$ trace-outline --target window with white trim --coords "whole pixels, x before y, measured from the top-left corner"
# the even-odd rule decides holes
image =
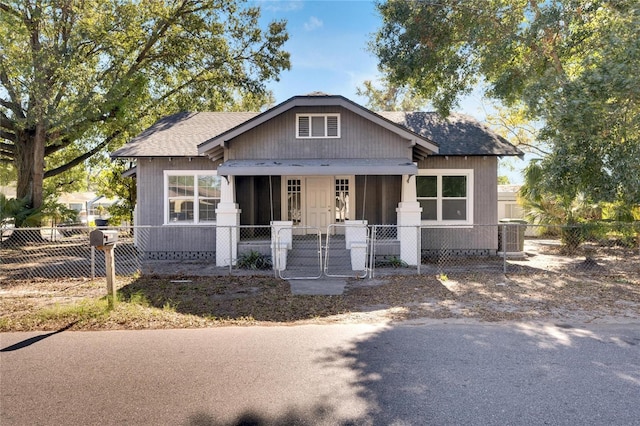
[[[295,226],[301,224],[302,214],[302,181],[298,178],[287,179],[287,220],[292,221]]]
[[[473,224],[473,170],[456,170],[420,170],[416,180],[417,200],[422,208],[422,222],[437,224]]]
[[[296,114],[296,138],[340,138],[340,114]]]
[[[164,183],[165,191],[165,223],[189,223],[193,224],[206,223],[214,223],[216,219],[215,211],[220,200],[220,178],[215,171],[165,171]]]
[[[347,177],[335,177],[335,223],[343,223],[350,219],[350,179]]]

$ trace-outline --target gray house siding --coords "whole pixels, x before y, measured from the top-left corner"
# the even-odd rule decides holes
[[[315,174],[349,177],[349,217],[342,216],[340,220],[367,220],[370,225],[382,225],[374,236],[380,240],[374,252],[379,256],[398,255],[410,264],[417,263],[413,231],[397,230],[398,214],[404,224],[412,224],[419,233],[423,258],[446,255],[493,255],[498,249],[497,208],[497,156],[523,155],[518,149],[473,118],[455,114],[444,120],[435,113],[417,112],[374,113],[343,97],[316,93],[293,98],[261,113],[223,113],[219,112],[179,113],[160,120],[113,154],[114,158],[137,159],[138,200],[136,241],[150,259],[209,259],[220,266],[230,266],[235,252],[262,246],[268,255],[271,251],[268,242],[270,221],[286,219],[287,197],[300,195],[301,223],[329,223],[336,219],[329,216],[332,207],[345,205],[332,200],[336,195],[344,200],[345,181],[339,181],[332,191],[328,179],[317,179]],[[235,201],[240,209],[239,218],[232,207],[218,211],[219,234],[214,224],[190,225],[165,224],[165,193],[164,176],[166,170],[211,171],[217,169],[224,175],[235,176]],[[473,214],[455,226],[422,226],[413,193],[405,176],[417,173],[411,161],[419,161],[417,170],[473,170]],[[296,138],[297,114],[340,114],[338,138]],[[287,187],[286,175],[300,179],[300,187]],[[238,234],[222,227],[239,225]],[[236,248],[237,236],[242,244]],[[331,205],[325,212],[324,203]]]
[[[495,254],[498,246],[497,213],[497,158],[492,156],[447,157],[433,156],[419,163],[419,169],[474,169],[474,214],[473,227],[437,228],[439,227],[426,228],[422,229],[422,250],[428,254],[434,251],[440,252],[444,251],[459,255],[488,255]]]
[[[379,126],[373,125],[366,119],[354,113],[343,108],[310,108],[295,108],[286,112],[230,141],[228,145],[227,159],[285,159],[344,158],[412,158],[412,152],[408,141],[389,131]],[[296,115],[304,113],[339,113],[341,122],[341,138],[332,138],[296,139]]]
[[[150,259],[215,259],[215,226],[183,226],[163,225],[164,217],[164,170],[210,170],[215,169],[214,165],[208,158],[194,157],[190,160],[186,158],[169,158],[138,159],[137,167],[137,179],[138,225],[142,226],[139,231],[138,244]],[[144,225],[152,227],[144,229]]]

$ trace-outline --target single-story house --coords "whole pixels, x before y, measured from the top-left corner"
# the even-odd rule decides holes
[[[437,240],[447,237],[448,247],[463,250],[468,254],[496,254],[498,244],[497,229],[473,233],[475,224],[497,224],[497,161],[500,156],[521,156],[522,152],[485,126],[468,116],[453,114],[445,120],[430,112],[374,112],[342,96],[314,93],[294,97],[263,112],[208,112],[175,114],[160,120],[110,156],[136,160],[135,174],[138,188],[137,225],[157,226],[163,229],[162,236],[148,238],[144,250],[157,258],[209,258],[221,267],[233,263],[243,238],[232,229],[241,226],[269,225],[292,228],[294,236],[311,228],[339,234],[357,225],[396,225],[397,255],[407,264],[416,265],[418,261],[416,230],[420,228],[422,251],[441,248]]]

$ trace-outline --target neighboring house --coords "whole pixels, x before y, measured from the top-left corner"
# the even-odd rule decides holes
[[[5,186],[0,186],[0,194],[2,194],[8,199],[15,198],[16,196],[16,186],[14,181],[10,184]]]
[[[416,228],[421,225],[421,249],[425,251],[442,249],[441,239],[446,239],[448,248],[462,250],[467,254],[495,254],[497,247],[497,228],[474,233],[473,224],[497,224],[497,158],[501,156],[521,156],[521,152],[507,141],[470,117],[454,114],[444,121],[434,113],[373,112],[343,97],[316,93],[292,98],[262,113],[235,112],[183,113],[163,118],[114,153],[112,157],[136,160],[137,196],[137,225],[162,225],[161,230],[145,239],[144,251],[154,258],[212,258],[220,267],[233,263],[243,238],[228,227],[258,225],[293,226],[293,235],[314,226],[326,232],[330,225],[397,224],[397,255],[410,266],[418,263]],[[179,224],[216,225],[207,227],[171,227]],[[338,226],[330,232],[341,233],[345,229]]]
[[[524,211],[518,202],[517,198],[521,185],[498,185],[498,220],[509,219],[525,219]]]
[[[58,203],[63,205],[78,212],[78,221],[84,224],[87,224],[93,221],[101,215],[100,211],[106,211],[106,208],[115,202],[115,200],[106,199],[104,196],[97,196],[94,192],[89,191],[85,192],[63,193],[58,198]]]
[[[82,192],[64,193],[59,195],[57,202],[67,208],[74,210],[78,213],[78,221],[83,224],[87,224],[100,216],[100,210],[105,211],[110,206],[118,200],[114,199],[108,199],[103,196],[97,196],[95,192],[88,191]],[[16,198],[16,193],[15,182],[11,185],[5,186],[0,186],[0,193],[4,194],[7,198]]]

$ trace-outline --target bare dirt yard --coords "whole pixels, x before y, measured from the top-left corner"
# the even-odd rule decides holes
[[[118,277],[117,282],[119,300],[114,309],[107,307],[105,278],[69,280],[9,281],[0,282],[0,331],[49,330],[72,329],[79,330],[207,327],[233,325],[280,325],[284,324],[400,321],[422,319],[448,319],[482,321],[543,321],[566,322],[640,321],[640,274],[633,271],[624,274],[562,273],[545,271],[535,273],[503,274],[466,273],[446,275],[397,275],[364,280],[350,279],[342,296],[292,296],[288,281],[266,276],[168,277],[164,276]]]

